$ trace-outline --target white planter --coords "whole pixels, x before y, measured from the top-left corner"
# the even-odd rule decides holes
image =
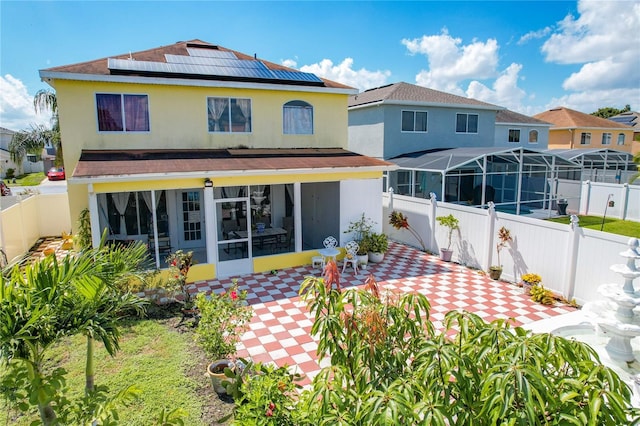
[[[368,260],[373,263],[378,263],[383,261],[384,257],[384,253],[374,252],[369,252],[368,255]]]
[[[368,254],[364,254],[366,255],[357,255],[357,257],[358,263],[361,269],[366,269],[367,267],[368,262],[369,258]]]

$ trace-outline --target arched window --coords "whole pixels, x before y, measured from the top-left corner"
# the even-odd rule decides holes
[[[309,103],[299,100],[296,100],[285,103],[283,107],[283,134],[313,134],[313,108]]]
[[[619,133],[618,136],[617,141],[617,145],[624,145],[625,141],[625,134],[623,133]]]
[[[529,143],[537,143],[538,141],[538,131],[536,130],[531,130],[529,133]]]

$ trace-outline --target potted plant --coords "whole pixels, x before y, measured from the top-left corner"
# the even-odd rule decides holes
[[[414,228],[409,225],[407,216],[405,216],[402,212],[396,211],[392,211],[389,217],[389,224],[393,226],[397,230],[405,229],[409,231],[417,240],[420,244],[424,252],[428,251],[427,250],[424,242],[418,233]]]
[[[370,233],[364,240],[368,246],[369,253],[368,255],[368,259],[370,262],[377,263],[382,262],[384,255],[388,249],[388,238],[386,234],[382,233]]]
[[[496,245],[498,265],[491,265],[489,272],[491,279],[495,280],[499,280],[502,272],[502,265],[500,261],[500,252],[508,243],[512,241],[512,236],[511,238],[510,232],[507,228],[503,226],[498,232],[498,242]]]
[[[435,218],[441,226],[448,228],[448,241],[447,248],[440,248],[441,255],[441,259],[447,262],[451,260],[453,251],[451,248],[451,246],[453,231],[459,229],[459,220],[451,214],[445,216],[439,216]]]
[[[359,242],[359,246],[358,250],[356,254],[358,262],[358,264],[362,269],[366,269],[368,262],[370,245],[368,239],[364,239]]]
[[[521,276],[523,292],[527,295],[530,295],[531,289],[534,286],[540,284],[541,280],[541,276],[537,274],[533,273],[528,273]]]
[[[210,378],[213,386],[217,392],[222,394],[226,392],[222,382],[226,379],[225,368],[234,370],[239,366],[235,361],[236,346],[240,339],[241,335],[245,332],[253,314],[253,309],[246,303],[247,291],[238,291],[237,279],[234,279],[232,287],[228,291],[206,295],[200,292],[196,297],[195,301],[200,317],[195,333],[195,339],[209,357],[214,360],[207,368],[207,374]]]

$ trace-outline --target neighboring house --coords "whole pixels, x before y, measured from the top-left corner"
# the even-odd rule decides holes
[[[592,149],[596,148],[611,149],[631,153],[634,130],[632,127],[610,120],[562,107],[558,107],[535,115],[533,117],[553,124],[549,131],[549,149]]]
[[[6,171],[10,168],[14,170],[14,175],[17,176],[26,173],[30,173],[43,172],[48,165],[47,160],[48,158],[52,164],[55,157],[55,150],[53,147],[45,148],[40,156],[33,154],[26,154],[20,166],[11,159],[11,154],[9,150],[9,145],[13,137],[16,132],[5,128],[0,127],[0,160],[1,164],[0,171],[0,177],[6,177]],[[52,155],[48,154],[52,151]]]
[[[535,149],[547,149],[549,134],[550,123],[505,109],[497,112],[495,127],[495,146],[506,147],[516,147],[520,146]]]
[[[633,127],[634,131],[633,141],[631,151],[633,155],[640,153],[640,113],[632,111],[628,111],[608,118],[613,121]]]
[[[71,217],[76,219],[84,208],[89,208],[94,245],[105,230],[112,241],[147,241],[158,267],[165,268],[165,255],[178,249],[193,251],[197,262],[189,276],[195,280],[265,271],[308,263],[329,234],[341,240],[349,237],[343,231],[363,213],[381,224],[382,174],[395,167],[390,163],[347,151],[347,97],[357,91],[350,87],[197,39],[139,52],[41,70],[40,76],[56,90],[70,205]]]
[[[349,97],[349,149],[362,154],[384,159],[398,165],[399,169],[388,173],[384,189],[393,188],[395,194],[428,199],[433,192],[438,200],[484,206],[490,201],[494,202],[499,210],[519,213],[526,210],[549,208],[555,198],[554,188],[549,188],[549,178],[560,172],[566,173],[578,166],[547,151],[549,123],[513,112],[499,106],[406,83],[397,83],[361,92]]]
[[[505,108],[483,102],[411,84],[401,82],[365,91],[349,97],[349,149],[362,154],[379,158],[388,159],[407,153],[434,149],[471,147],[472,148],[494,146],[496,113]]]

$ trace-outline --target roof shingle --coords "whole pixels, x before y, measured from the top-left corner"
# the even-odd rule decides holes
[[[546,121],[553,124],[552,129],[557,127],[562,128],[601,128],[624,129],[629,129],[629,126],[588,114],[577,111],[564,107],[557,107],[535,115],[533,117],[537,119]]]

